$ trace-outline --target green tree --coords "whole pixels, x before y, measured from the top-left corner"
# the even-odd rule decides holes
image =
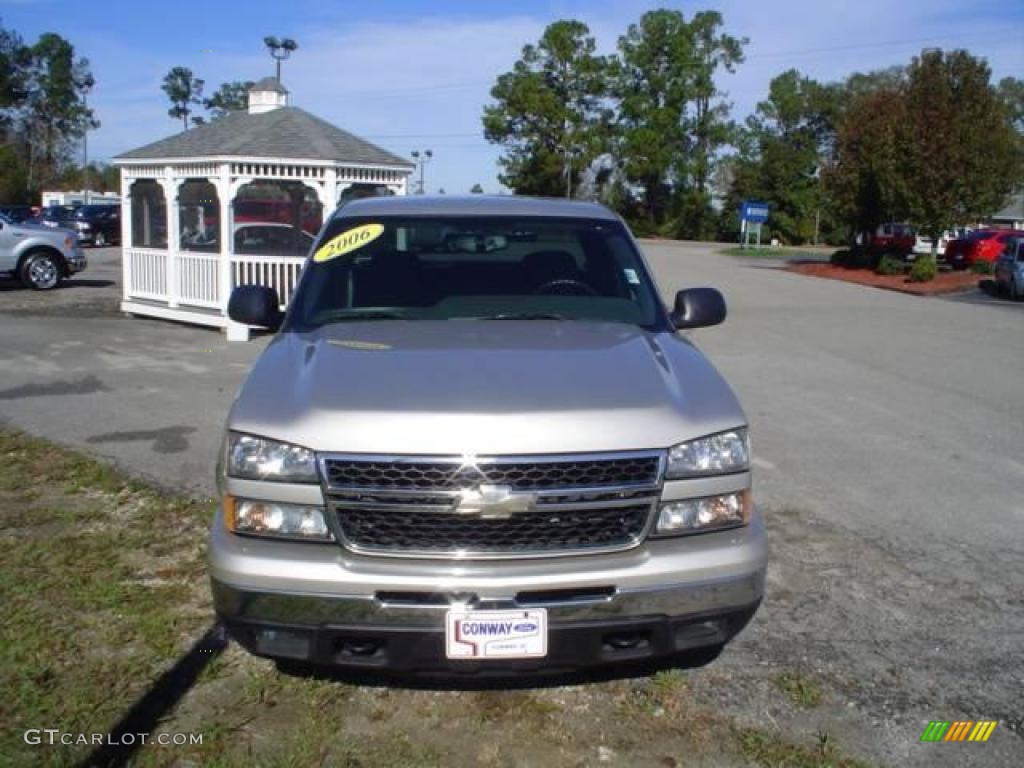
[[[233,112],[247,111],[248,105],[248,91],[254,85],[253,81],[233,81],[221,84],[212,96],[203,100],[203,105],[211,114],[211,119],[217,120]]]
[[[745,41],[722,33],[722,16],[716,12],[701,12],[688,23],[680,11],[664,9],[644,13],[638,24],[632,24],[618,42],[619,57],[613,62],[614,92],[619,104],[617,153],[627,181],[642,192],[642,216],[649,227],[672,235],[699,236],[707,233],[710,223],[710,182],[719,149],[731,139],[734,129],[728,117],[728,107],[715,85],[715,77],[722,68],[731,72],[742,59]]]
[[[21,133],[28,146],[28,187],[33,190],[41,189],[46,183],[57,175],[68,160],[75,143],[83,137],[85,131],[100,126],[92,110],[84,106],[84,93],[95,83],[86,58],[76,58],[73,45],[59,35],[46,33],[29,49],[29,60],[26,78],[26,95],[21,110]]]
[[[907,110],[901,87],[881,87],[875,90],[856,93],[845,106],[837,128],[834,163],[826,170],[825,183],[832,202],[852,233],[871,233],[881,222],[905,219],[907,191],[902,188],[908,179],[902,168],[906,165]]]
[[[579,21],[558,21],[548,26],[537,45],[527,45],[511,71],[500,75],[490,94],[496,102],[485,107],[483,118],[484,133],[487,140],[503,147],[501,182],[521,194],[560,195],[577,186],[580,174],[607,144],[612,112],[603,101],[607,91],[607,58],[595,55],[596,43],[587,26]]]
[[[983,218],[1001,207],[1009,194],[1021,181],[1021,145],[1005,103],[990,82],[991,72],[986,62],[961,50],[928,52],[913,60],[909,70],[905,97],[908,134],[901,192],[906,195],[906,208],[910,222],[932,239],[934,256],[940,234],[956,224]]]
[[[191,69],[184,67],[174,67],[165,76],[161,88],[171,102],[172,106],[168,111],[168,115],[173,118],[182,120],[184,130],[188,130],[194,106],[201,104],[201,96],[204,84],[204,80],[194,77]],[[192,118],[191,123],[196,124],[203,122],[201,118]]]
[[[1012,77],[1005,77],[998,82],[997,93],[1009,111],[1015,127],[1019,133],[1024,133],[1024,80]]]
[[[676,172],[683,163],[688,147],[688,138],[683,122],[688,103],[694,95],[693,71],[694,45],[692,31],[680,11],[663,9],[645,13],[638,24],[632,24],[618,42],[619,58],[614,64],[615,94],[619,103],[617,152],[628,183],[635,185],[641,190],[644,216],[651,228],[660,227],[666,220]]]
[[[0,26],[0,121],[0,125],[6,125],[11,119],[10,111],[20,106],[26,97],[26,83],[31,55],[30,49],[26,46],[18,33]]]
[[[743,47],[749,42],[747,38],[736,38],[722,32],[723,19],[720,13],[713,11],[704,11],[696,14],[690,24],[693,33],[695,69],[693,77],[694,109],[688,127],[693,139],[693,149],[686,169],[689,180],[681,205],[681,214],[677,234],[687,237],[705,238],[711,234],[711,197],[710,182],[719,150],[734,139],[736,127],[729,117],[730,105],[715,85],[715,78],[721,71],[734,72],[737,65],[744,61]]]
[[[809,242],[820,233],[823,213],[828,216],[821,173],[832,153],[835,116],[838,108],[838,87],[822,85],[792,69],[777,76],[770,81],[768,98],[758,104],[754,115],[749,118],[734,169],[733,190],[726,207],[730,216],[735,217],[740,201],[745,198],[763,199],[770,204],[769,228],[787,243]],[[832,229],[827,221],[825,229]]]

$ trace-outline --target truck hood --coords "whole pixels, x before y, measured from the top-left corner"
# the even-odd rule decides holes
[[[336,324],[309,332],[280,334],[265,350],[238,394],[229,418],[229,428],[325,451],[385,454],[536,454],[664,448],[676,443],[747,423],[732,390],[697,348],[676,334],[648,332],[622,323],[450,320],[446,321],[383,321]]]

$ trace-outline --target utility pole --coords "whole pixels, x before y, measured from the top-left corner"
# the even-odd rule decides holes
[[[417,194],[421,195],[425,194],[425,165],[433,158],[433,153],[431,149],[426,149],[422,151],[418,150],[413,151],[411,155],[418,165],[420,174]]]
[[[298,44],[292,39],[288,38],[279,39],[273,36],[266,36],[263,41],[276,64],[276,78],[278,85],[281,85],[281,61],[288,59],[291,53],[298,48]]]

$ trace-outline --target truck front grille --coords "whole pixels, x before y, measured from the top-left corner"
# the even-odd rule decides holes
[[[332,521],[341,542],[354,551],[380,555],[434,557],[525,557],[621,550],[637,545],[646,534],[661,489],[663,453],[650,451],[624,454],[573,456],[480,458],[468,464],[462,458],[321,456],[321,470]]]

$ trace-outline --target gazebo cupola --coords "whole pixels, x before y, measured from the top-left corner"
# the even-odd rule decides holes
[[[249,88],[248,95],[248,114],[259,114],[279,108],[288,106],[288,90],[274,77],[265,77]]]
[[[273,287],[286,305],[312,243],[326,216],[349,197],[377,194],[406,194],[413,163],[289,104],[289,93],[275,77],[267,77],[250,87],[247,109],[115,157],[121,175],[124,312],[225,327],[230,338],[247,338],[248,329],[231,323],[225,314],[230,292],[238,284],[257,283]]]

